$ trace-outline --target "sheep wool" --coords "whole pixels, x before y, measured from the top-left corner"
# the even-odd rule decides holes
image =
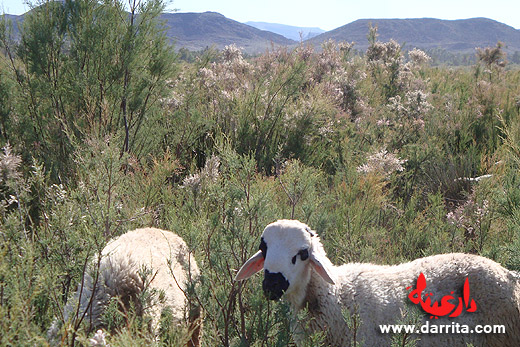
[[[334,266],[327,257],[318,235],[303,223],[292,220],[280,220],[267,226],[262,234],[260,250],[247,261],[237,273],[236,280],[243,280],[264,269],[263,290],[270,299],[282,298],[288,301],[294,314],[305,308],[308,314],[293,326],[293,338],[299,346],[307,335],[316,332],[325,332],[324,346],[348,346],[358,343],[364,346],[386,346],[391,344],[393,334],[381,332],[380,325],[399,324],[416,324],[416,330],[425,325],[429,326],[429,332],[412,334],[417,346],[465,346],[469,344],[476,346],[520,346],[520,285],[518,274],[508,270],[492,260],[476,255],[456,253],[431,256],[398,265],[391,266],[355,263]],[[428,295],[432,302],[441,303],[443,297],[462,298],[466,279],[470,297],[476,304],[475,312],[466,309],[453,317],[443,315],[436,318],[411,302],[409,295],[418,282],[421,272],[425,277],[427,286],[422,296]],[[470,329],[488,325],[504,325],[505,333],[461,333],[459,327],[466,326]],[[402,322],[413,309],[418,316],[416,322]],[[432,326],[450,326],[451,330],[433,332]],[[345,313],[356,320],[356,324],[346,324]],[[456,324],[460,332],[455,331]]]
[[[103,313],[112,297],[117,297],[127,309],[131,303],[135,305],[136,313],[143,314],[145,310],[153,319],[151,328],[156,332],[162,311],[168,306],[171,310],[175,322],[181,322],[187,313],[192,333],[192,340],[189,345],[198,345],[200,330],[200,308],[196,307],[188,308],[185,293],[189,281],[196,281],[199,275],[199,269],[184,240],[174,233],[154,228],[144,228],[130,231],[110,241],[102,251],[99,263],[99,276],[96,282],[95,276],[89,270],[85,274],[83,284],[78,285],[78,290],[74,299],[66,305],[64,315],[65,322],[76,312],[77,304],[79,299],[79,315],[85,314],[85,320],[92,331],[103,326]],[[146,288],[156,292],[161,299],[154,300],[150,308],[139,307],[138,295]],[[56,334],[56,323],[49,333],[51,337]],[[94,258],[91,265],[95,266],[98,260]],[[148,272],[147,276],[143,276],[143,271]],[[146,277],[146,283],[142,280]]]

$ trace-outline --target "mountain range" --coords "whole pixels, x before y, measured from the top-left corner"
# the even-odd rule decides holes
[[[161,19],[165,21],[167,29],[166,35],[173,41],[178,48],[184,47],[190,50],[201,50],[212,46],[221,49],[225,46],[233,43],[242,48],[245,52],[252,53],[256,53],[263,52],[272,45],[279,46],[291,46],[297,42],[287,38],[279,34],[259,29],[230,19],[216,12],[205,12],[203,13],[165,13],[161,15]]]
[[[476,47],[495,46],[498,41],[504,42],[507,53],[520,52],[520,30],[488,18],[478,18],[455,20],[443,20],[430,18],[404,19],[361,19],[327,32],[319,33],[322,29],[297,27],[271,23],[255,22],[245,24],[228,18],[216,12],[206,12],[202,13],[165,13],[160,16],[165,25],[167,37],[174,43],[177,49],[182,48],[195,51],[204,49],[212,46],[218,49],[233,43],[242,48],[246,53],[253,54],[260,53],[273,46],[281,46],[294,47],[299,44],[301,31],[305,43],[318,47],[327,40],[355,42],[355,49],[364,50],[368,47],[367,35],[371,26],[378,26],[379,41],[395,40],[405,45],[405,49],[419,48],[428,50],[438,49],[453,53],[473,53]],[[15,23],[23,22],[23,16],[5,15]],[[12,31],[17,38],[17,27]]]
[[[456,53],[473,53],[476,47],[484,47],[495,46],[498,41],[504,42],[506,51],[512,52],[520,51],[520,31],[508,25],[486,18],[477,18],[457,20],[444,20],[429,18],[419,19],[361,19],[332,30],[310,39],[306,42],[316,45],[328,40],[355,42],[356,49],[365,50],[368,46],[367,36],[370,25],[378,28],[379,40],[384,42],[393,39],[411,49],[415,47],[428,50],[437,48]]]

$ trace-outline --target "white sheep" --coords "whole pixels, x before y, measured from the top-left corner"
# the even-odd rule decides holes
[[[264,269],[263,289],[269,299],[277,299],[284,295],[294,314],[306,307],[308,311],[307,319],[293,325],[294,340],[300,345],[303,333],[325,332],[325,345],[336,346],[349,346],[355,341],[364,346],[389,346],[393,335],[381,333],[379,326],[385,324],[398,324],[403,322],[403,312],[409,312],[414,305],[408,296],[416,286],[420,273],[425,275],[427,286],[421,298],[423,302],[427,301],[425,294],[433,293],[430,304],[436,302],[443,304],[441,298],[451,295],[450,304],[463,297],[463,285],[468,277],[470,299],[474,300],[477,309],[474,313],[465,306],[463,312],[457,317],[450,318],[446,316],[435,319],[422,310],[419,323],[433,325],[451,325],[451,333],[433,334],[413,334],[418,346],[465,346],[470,343],[476,346],[520,346],[520,284],[518,274],[504,268],[497,263],[479,256],[466,254],[445,254],[421,258],[411,262],[393,266],[353,263],[335,267],[327,257],[319,238],[306,224],[292,220],[280,220],[267,226],[263,232],[259,251],[248,260],[237,273],[235,280],[243,280]],[[478,325],[505,325],[505,333],[489,334],[462,334],[461,325],[467,325],[471,330]],[[357,329],[345,322],[345,312],[358,319]],[[460,333],[453,333],[458,322]]]
[[[127,310],[133,304],[137,314],[147,313],[153,318],[151,330],[157,332],[158,325],[162,310],[169,306],[176,323],[180,323],[185,316],[187,305],[187,299],[185,293],[189,281],[195,281],[199,275],[199,269],[184,240],[174,233],[154,228],[144,228],[128,232],[110,241],[102,251],[101,258],[99,262],[99,276],[96,282],[96,271],[85,273],[84,280],[79,286],[74,298],[66,306],[64,312],[64,322],[68,321],[77,312],[79,317],[84,316],[83,321],[88,323],[90,331],[104,326],[103,314],[111,298],[117,297]],[[189,319],[191,335],[191,340],[188,345],[195,346],[199,345],[200,331],[200,308],[196,305],[189,310]],[[155,299],[151,307],[141,307],[138,297],[146,287],[151,292],[155,290]],[[48,333],[51,340],[55,339],[59,330],[56,322]],[[97,267],[97,259],[93,259],[92,266]]]

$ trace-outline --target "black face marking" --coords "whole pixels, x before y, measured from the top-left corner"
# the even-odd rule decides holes
[[[262,236],[261,241],[259,248],[261,251],[264,258],[265,259],[267,251],[267,246],[263,238]]]
[[[301,260],[304,261],[308,259],[309,255],[308,249],[302,249],[304,250],[300,250],[291,260],[293,265],[294,264],[296,263],[297,256],[300,256]]]
[[[273,300],[278,300],[289,287],[289,283],[285,277],[280,273],[272,273],[265,269],[264,274],[264,278],[262,286],[264,293],[268,299]]]

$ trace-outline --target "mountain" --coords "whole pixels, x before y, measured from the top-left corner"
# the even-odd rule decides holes
[[[428,18],[419,19],[364,19],[358,20],[317,36],[305,42],[316,45],[331,39],[338,41],[354,41],[357,49],[365,50],[368,46],[367,36],[370,25],[378,27],[379,40],[384,42],[392,39],[410,49],[415,47],[423,49],[430,49],[439,48],[456,53],[465,53],[474,52],[475,47],[482,47],[495,46],[498,40],[506,44],[505,50],[511,52],[520,51],[520,31],[500,22],[485,18],[477,18],[457,20],[444,20]]]
[[[12,36],[14,40],[18,40],[20,35],[19,30],[19,26],[23,21],[23,15],[18,15],[4,14],[2,19],[0,16],[0,20],[4,20],[11,23],[12,24],[11,28],[12,30]]]
[[[428,18],[419,19],[361,19],[308,39],[305,42],[317,47],[328,40],[355,42],[357,50],[365,50],[368,46],[367,36],[370,24],[378,27],[379,40],[384,42],[393,39],[404,45],[405,49],[419,48],[427,50],[438,48],[451,53],[475,53],[475,47],[495,46],[498,40],[505,44],[505,51],[509,53],[520,52],[520,31],[500,22],[484,18],[477,18],[458,20],[444,20]],[[253,54],[263,52],[272,45],[294,47],[300,39],[299,32],[309,35],[322,29],[316,28],[303,28],[271,23],[252,22],[248,25],[235,21],[215,12],[206,12],[202,13],[165,13],[160,16],[165,25],[167,37],[174,43],[177,49],[184,47],[190,50],[199,50],[213,46],[220,50],[226,45],[234,43],[248,53]],[[13,22],[13,38],[19,39],[17,23],[22,23],[24,16],[4,15]],[[294,37],[295,31],[298,36],[296,40],[291,40],[278,33]],[[279,33],[257,29],[251,25],[271,30]]]
[[[213,46],[220,49],[227,45],[234,43],[239,47],[243,48],[245,52],[252,53],[256,53],[263,52],[273,44],[276,46],[288,46],[296,43],[296,42],[278,34],[267,31],[260,30],[251,26],[229,19],[219,13],[211,12],[206,12],[202,13],[165,13],[161,15],[161,19],[165,21],[166,29],[166,35],[174,42],[177,49],[182,47],[192,50],[199,50]]]
[[[161,14],[160,18],[164,23],[166,31],[166,36],[174,43],[176,48],[186,48],[190,50],[200,50],[213,46],[219,49],[234,43],[244,51],[251,54],[262,53],[273,44],[276,46],[290,46],[296,44],[296,42],[276,33],[262,30],[227,18],[219,13],[211,12],[205,12],[203,13],[165,13]],[[5,18],[12,21],[13,25],[13,39],[19,40],[18,24],[22,22],[25,14],[19,16],[6,14]]]
[[[245,23],[258,29],[273,32],[281,35],[285,37],[296,41],[305,40],[312,38],[326,31],[317,27],[299,27],[281,24],[261,22],[254,22],[250,21]]]

